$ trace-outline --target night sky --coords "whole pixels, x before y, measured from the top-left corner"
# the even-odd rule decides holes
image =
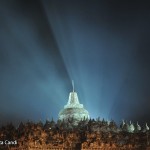
[[[26,120],[36,121],[54,118],[56,120],[59,112],[68,101],[69,92],[72,91],[71,79],[75,81],[75,89],[81,102],[89,112],[91,118],[98,118],[113,119],[118,122],[124,119],[133,121],[146,122],[150,123],[150,30],[150,4],[134,1],[134,3],[123,1],[78,0],[1,0],[0,3],[0,123],[4,124],[11,121],[15,124]]]

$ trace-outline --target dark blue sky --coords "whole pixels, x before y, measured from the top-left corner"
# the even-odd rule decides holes
[[[84,0],[81,1],[77,0],[36,0],[1,0],[0,3],[0,122],[4,124],[9,121],[17,122],[29,120],[37,121],[52,117],[56,120],[59,112],[67,102],[70,90],[72,90],[71,83],[72,78],[75,82],[75,90],[77,91],[80,101],[90,113],[90,116],[95,118],[99,116],[106,119],[113,119],[117,121],[124,119],[142,122],[150,122],[150,37],[150,15],[149,4],[140,2],[114,1]]]

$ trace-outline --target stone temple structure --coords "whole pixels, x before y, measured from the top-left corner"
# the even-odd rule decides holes
[[[86,119],[89,119],[89,114],[87,110],[85,109],[84,108],[83,104],[80,104],[77,93],[74,90],[74,84],[72,80],[73,91],[71,93],[70,91],[68,102],[60,112],[59,111],[58,119],[62,121],[64,120],[64,121],[68,120],[67,121],[71,119],[73,119],[76,125],[80,120]]]

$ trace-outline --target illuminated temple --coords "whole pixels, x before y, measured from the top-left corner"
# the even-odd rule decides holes
[[[103,118],[101,120],[99,116],[97,119],[89,119],[89,115],[88,110],[84,109],[83,104],[80,104],[77,93],[74,90],[74,83],[73,86],[73,90],[74,91],[70,92],[68,102],[60,112],[58,118],[56,122],[52,119],[51,121],[48,120],[44,123],[40,121],[35,123],[31,121],[31,122],[21,123],[16,127],[11,123],[0,127],[0,150],[150,150],[150,129],[147,123],[143,126],[139,126],[138,121],[136,124],[130,121],[129,124],[127,121],[123,120],[119,127],[113,120],[107,121]]]
[[[62,121],[65,120],[63,121],[68,121],[68,119],[72,119],[74,120],[74,124],[77,125],[79,121],[86,119],[89,119],[89,115],[88,111],[84,108],[83,104],[80,104],[77,93],[74,90],[74,82],[72,81],[73,90],[74,91],[70,92],[68,102],[60,112],[59,111],[58,119]]]

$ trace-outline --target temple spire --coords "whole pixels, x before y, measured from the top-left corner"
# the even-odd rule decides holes
[[[72,83],[73,93],[74,91],[74,81],[72,79]]]
[[[89,114],[87,110],[85,108],[84,110],[83,104],[80,104],[78,97],[77,92],[73,92],[75,91],[74,86],[74,82],[75,81],[71,80],[72,84],[72,89],[70,93],[69,94],[69,98],[67,103],[64,107],[64,109],[62,109],[59,113],[58,118],[59,116],[59,120],[63,121],[64,120],[68,122],[68,119],[73,119],[74,121],[74,123],[72,124],[77,125],[80,120],[89,119]]]

